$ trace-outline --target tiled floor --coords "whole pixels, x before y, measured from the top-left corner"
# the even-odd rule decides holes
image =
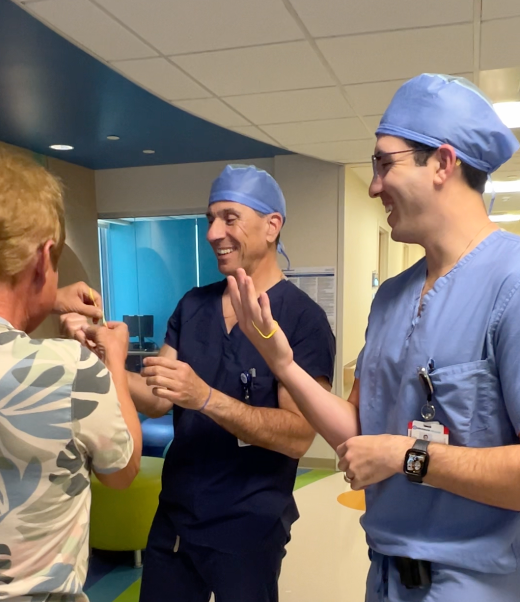
[[[344,497],[338,503],[338,497],[349,489],[339,472],[299,470],[295,488],[295,496],[301,516],[292,529],[292,540],[288,546],[280,580],[280,602],[364,602],[364,584],[368,567],[367,548],[359,521],[362,511],[355,509],[364,506],[360,496]],[[133,569],[133,554],[109,554],[96,552],[92,558],[85,590],[91,602],[138,602],[141,569]]]

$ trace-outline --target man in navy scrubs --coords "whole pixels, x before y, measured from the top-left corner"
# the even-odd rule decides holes
[[[299,517],[292,493],[299,458],[309,449],[315,434],[284,387],[278,382],[258,352],[239,329],[227,289],[226,280],[188,292],[180,302],[169,321],[164,345],[157,358],[148,358],[142,375],[128,373],[131,393],[138,410],[150,416],[161,416],[174,407],[175,437],[165,461],[160,502],[148,542],[141,591],[141,602],[207,602],[212,591],[218,602],[274,602],[278,600],[277,583],[292,523]],[[214,250],[222,275],[233,275],[240,266],[253,278],[257,291],[266,291],[282,328],[286,332],[298,363],[327,389],[331,388],[336,343],[323,310],[299,289],[285,279],[277,263],[277,251],[284,252],[278,240],[285,218],[285,200],[277,182],[267,173],[252,166],[229,165],[213,183],[207,215],[209,227],[207,237]]]

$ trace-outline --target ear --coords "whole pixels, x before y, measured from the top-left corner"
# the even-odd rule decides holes
[[[455,149],[450,145],[446,144],[439,147],[436,152],[437,163],[434,179],[434,183],[437,185],[443,185],[446,181],[453,173],[458,166],[458,161]]]
[[[55,242],[53,240],[49,240],[38,249],[37,260],[35,268],[35,276],[39,281],[44,282],[50,270],[55,271],[52,260],[51,255],[51,249],[55,246]]]
[[[282,228],[283,224],[283,218],[281,214],[277,213],[273,213],[268,216],[268,221],[267,242],[271,243],[275,242]]]

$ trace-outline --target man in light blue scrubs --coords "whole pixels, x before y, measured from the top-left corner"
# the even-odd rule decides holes
[[[341,467],[354,490],[366,489],[366,512],[361,521],[366,532],[372,561],[367,584],[366,602],[518,602],[520,594],[520,238],[500,230],[487,216],[482,196],[487,178],[520,148],[515,136],[502,124],[488,99],[466,79],[425,73],[404,84],[396,94],[378,126],[370,194],[383,202],[394,241],[423,245],[426,256],[408,270],[382,284],[372,305],[364,348],[358,359],[355,384],[348,403],[318,389],[296,364],[280,330],[269,340],[260,339],[251,325],[252,321],[266,333],[275,327],[265,296],[260,296],[261,312],[250,281],[238,272],[241,300],[232,278],[229,287],[240,324],[312,424],[337,449]]]

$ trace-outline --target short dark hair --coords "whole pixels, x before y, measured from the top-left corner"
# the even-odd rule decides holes
[[[486,183],[488,176],[486,172],[477,169],[469,165],[463,161],[461,161],[461,168],[464,179],[470,188],[482,194],[484,193]],[[425,166],[428,160],[437,149],[415,141],[407,139],[403,139],[406,144],[415,151],[414,154],[414,161],[417,166]]]

